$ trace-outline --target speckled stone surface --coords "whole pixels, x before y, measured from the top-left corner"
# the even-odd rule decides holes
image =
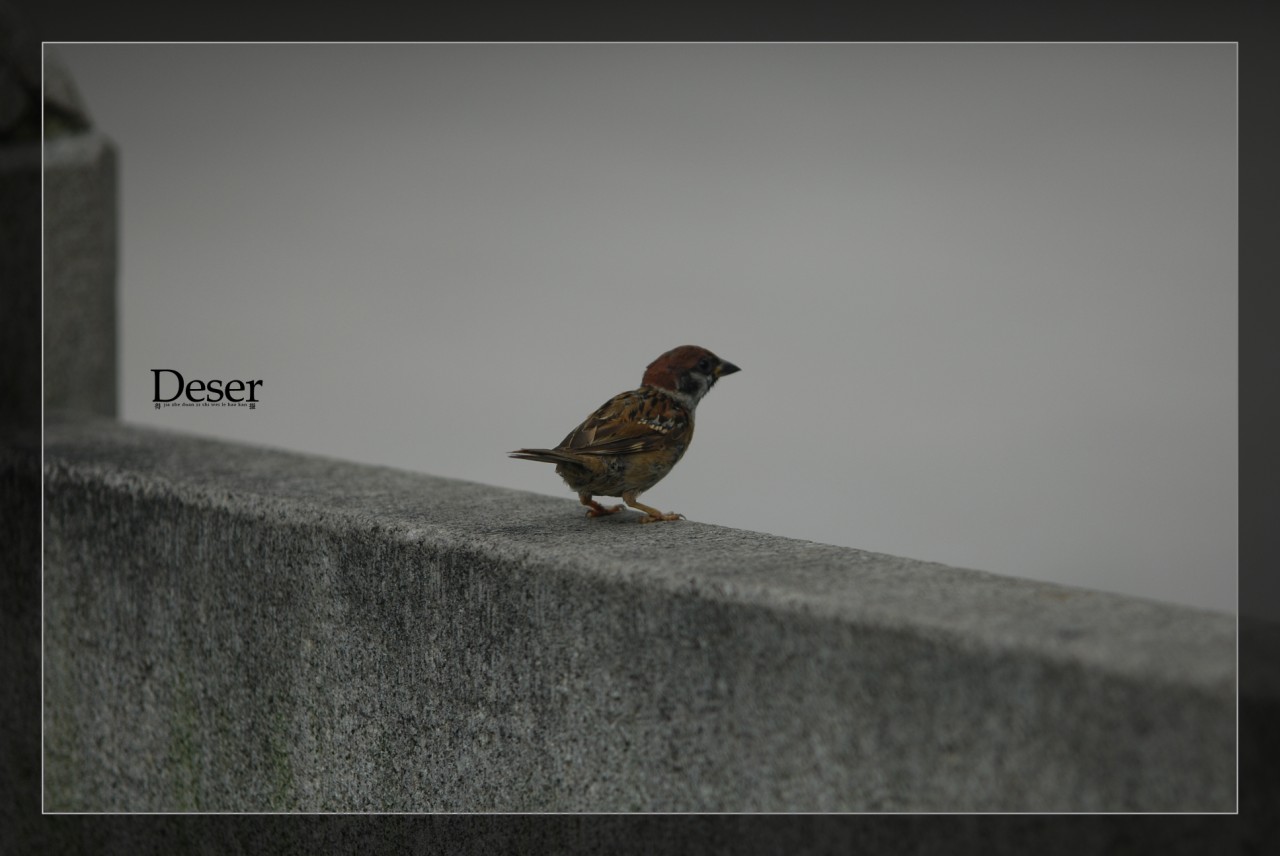
[[[1164,811],[1235,810],[1235,620],[1231,616],[690,522],[640,527],[632,513],[588,521],[574,501],[89,419],[49,415],[45,438],[45,809],[57,811]]]

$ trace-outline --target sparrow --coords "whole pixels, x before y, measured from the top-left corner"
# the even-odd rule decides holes
[[[615,496],[646,515],[640,523],[681,520],[683,515],[663,512],[638,501],[638,496],[666,476],[686,452],[694,433],[694,416],[697,405],[719,378],[741,369],[701,347],[686,344],[662,354],[647,367],[639,388],[613,396],[572,431],[553,449],[525,448],[510,453],[510,457],[556,464],[556,471],[588,508],[587,517],[605,516],[625,510],[622,504],[606,507],[594,500],[595,495]]]

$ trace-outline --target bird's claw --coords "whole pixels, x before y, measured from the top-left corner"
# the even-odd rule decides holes
[[[647,516],[642,518],[639,522],[645,524],[658,522],[683,520],[686,517],[682,514],[670,512],[656,516]]]

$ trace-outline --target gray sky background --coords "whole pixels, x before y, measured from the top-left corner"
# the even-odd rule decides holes
[[[58,45],[96,121],[121,146],[121,383],[124,420],[573,498],[549,467],[505,458],[517,446],[552,445],[611,394],[636,386],[646,363],[675,344],[701,344],[743,367],[704,400],[691,452],[645,500],[697,520],[1223,610],[1237,608],[1236,46],[1214,45],[474,45]],[[189,377],[263,379],[260,408],[153,409],[151,368],[176,368]]]

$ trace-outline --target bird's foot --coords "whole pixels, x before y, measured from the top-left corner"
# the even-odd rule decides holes
[[[660,512],[655,515],[651,515],[641,518],[640,523],[644,524],[668,521],[675,521],[685,519],[685,515],[673,512],[663,513]]]
[[[586,515],[589,519],[618,513],[624,510],[625,506],[621,504],[607,507],[591,499],[582,499],[582,504],[589,506]]]

